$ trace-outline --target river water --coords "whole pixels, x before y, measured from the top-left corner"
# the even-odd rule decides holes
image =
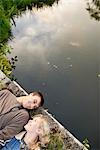
[[[99,76],[100,72],[100,23],[94,19],[90,18],[90,15],[86,9],[87,5],[85,0],[60,0],[58,4],[54,4],[53,7],[49,7],[38,10],[34,9],[31,11],[27,11],[23,13],[19,18],[15,18],[16,26],[12,27],[14,38],[10,43],[12,45],[13,49],[12,53],[10,57],[17,55],[18,59],[14,73],[17,78],[18,83],[28,92],[35,90],[40,90],[44,95],[45,99],[45,103],[44,107],[49,109],[47,110],[53,114],[56,119],[61,123],[77,138],[82,142],[86,138],[88,139],[93,150],[100,150],[99,145],[99,132],[100,134],[99,125],[99,108],[99,100],[100,80]]]

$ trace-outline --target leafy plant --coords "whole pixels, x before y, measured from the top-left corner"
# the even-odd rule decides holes
[[[10,79],[14,79],[14,75],[13,77],[12,72],[14,70],[16,66],[15,67],[15,62],[18,61],[17,56],[16,56],[12,58],[11,59],[11,60],[8,59],[6,55],[7,55],[8,52],[10,55],[12,48],[6,44],[0,44],[0,70],[4,72],[8,78],[9,76]]]
[[[86,137],[83,142],[83,145],[89,150],[90,149],[90,145],[88,139]]]
[[[64,146],[64,142],[60,134],[61,133],[53,133],[55,134],[51,134],[50,137],[50,142],[47,147],[47,148],[44,149],[46,150],[62,150]]]

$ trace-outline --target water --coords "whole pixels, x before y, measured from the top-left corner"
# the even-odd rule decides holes
[[[86,8],[86,1],[76,0],[60,0],[59,5],[55,4],[52,8],[46,8],[39,10],[27,11],[20,17],[15,19],[16,23],[16,27],[12,26],[12,31],[15,38],[10,43],[14,49],[10,57],[17,55],[18,57],[18,61],[16,64],[16,69],[14,73],[17,78],[18,83],[27,91],[30,92],[34,90],[40,90],[44,95],[45,99],[45,103],[44,107],[48,108],[49,112],[53,114],[57,120],[63,124],[75,137],[82,141],[87,137],[93,150],[99,150],[99,132],[100,134],[99,125],[99,108],[100,104],[99,99],[99,93],[100,79],[98,75],[100,74],[100,65],[99,67],[100,59],[100,41],[100,23],[91,18]]]

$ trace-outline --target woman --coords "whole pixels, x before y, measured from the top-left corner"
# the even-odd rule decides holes
[[[29,121],[24,127],[26,131],[24,131],[20,133],[13,138],[8,142],[5,145],[2,149],[3,150],[21,150],[19,149],[28,150],[39,150],[41,146],[44,146],[49,143],[49,139],[50,129],[49,124],[47,120],[47,117],[43,115],[37,115],[35,116],[34,116],[33,120],[29,120]]]

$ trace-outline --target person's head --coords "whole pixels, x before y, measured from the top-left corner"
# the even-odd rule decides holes
[[[27,132],[28,137],[30,138],[29,143],[29,147],[31,150],[36,148],[36,147],[40,145],[44,146],[49,143],[50,139],[50,129],[49,122],[46,116],[44,115],[38,114],[40,115],[35,115],[33,118],[33,120],[29,120],[29,121],[24,127]],[[31,134],[31,138],[30,136]]]
[[[35,109],[43,105],[44,103],[44,99],[42,93],[38,92],[33,92],[28,95],[24,97],[27,97],[23,100],[22,104],[24,108],[31,109]]]

